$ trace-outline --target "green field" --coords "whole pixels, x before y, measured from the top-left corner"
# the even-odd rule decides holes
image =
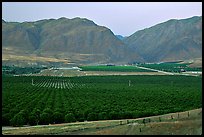
[[[32,125],[41,124],[73,122],[78,121],[86,121],[114,119],[123,119],[136,118],[164,114],[174,112],[189,110],[202,107],[202,77],[180,76],[169,76],[165,75],[161,76],[150,76],[146,75],[140,76],[95,76],[73,77],[69,77],[23,76],[16,77],[3,75],[2,102],[2,126],[8,125],[19,126],[27,124]]]
[[[135,66],[81,66],[80,69],[81,67],[82,71],[110,71],[125,72],[155,72],[155,71],[143,69],[139,68]]]

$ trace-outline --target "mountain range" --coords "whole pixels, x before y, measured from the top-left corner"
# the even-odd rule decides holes
[[[116,35],[108,28],[104,26],[99,26],[92,21],[85,18],[78,18],[69,19],[64,17],[57,19],[47,19],[31,22],[7,22],[2,19],[2,61],[3,65],[71,65],[98,64],[110,63],[123,64],[134,62],[156,62],[165,61],[182,60],[198,58],[202,58],[202,17],[195,16],[191,18],[178,20],[173,19],[159,24],[143,30],[137,31],[133,34],[127,37],[123,37],[120,35]]]
[[[202,57],[202,18],[196,16],[191,18],[178,20],[174,19],[172,19],[166,22],[158,24],[149,28],[142,30],[136,32],[130,36],[124,39],[124,41],[132,51],[139,55],[147,62],[169,61],[176,60],[184,60],[189,59],[198,58]]]

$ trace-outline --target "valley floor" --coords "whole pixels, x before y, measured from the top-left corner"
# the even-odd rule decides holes
[[[154,70],[156,72],[124,72],[108,71],[87,71],[71,70],[67,70],[59,69],[61,70],[46,69],[37,74],[24,74],[26,75],[43,76],[61,76],[66,77],[83,76],[89,76],[94,75],[92,76],[105,75],[182,75],[197,76],[202,75],[202,72],[200,73],[187,72],[179,73],[174,73],[162,71],[148,68],[141,67],[144,69],[150,70]]]

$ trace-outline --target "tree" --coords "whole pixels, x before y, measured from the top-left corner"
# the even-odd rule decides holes
[[[40,115],[40,119],[39,123],[42,124],[49,124],[51,120],[50,121],[50,117],[49,119],[50,115],[48,113],[44,112]]]
[[[87,117],[87,120],[90,121],[98,120],[97,114],[94,112],[90,112]]]
[[[20,112],[19,111],[17,108],[12,108],[14,109],[11,109],[9,113],[11,116],[12,117],[13,117]]]
[[[108,118],[107,113],[106,112],[102,112],[98,114],[98,120],[107,120]]]
[[[77,121],[83,122],[85,120],[84,113],[79,111],[78,110],[75,114],[75,117]]]
[[[53,115],[53,119],[54,123],[60,123],[64,122],[64,118],[62,113],[60,112],[54,112]]]
[[[42,114],[40,114],[40,122],[38,123],[45,124],[49,124],[54,122],[53,117],[53,113],[51,109],[50,108],[46,108],[44,109]]]
[[[2,116],[2,125],[7,126],[9,126],[9,122],[11,118],[10,114],[8,113],[4,114]]]
[[[143,110],[142,112],[137,110],[136,110],[132,112],[132,118],[139,118],[143,116]]]
[[[38,125],[38,124],[40,120],[40,113],[41,113],[39,109],[35,108],[35,110],[34,108],[32,112],[29,116],[29,119],[28,120],[30,125]]]
[[[52,114],[54,112],[49,108],[45,108],[43,111],[43,112]]]
[[[131,111],[125,111],[124,114],[124,118],[131,119],[129,118],[133,118],[133,115]]]
[[[24,126],[22,125],[26,124],[26,120],[23,113],[21,112],[20,112],[14,116],[10,121],[11,125],[16,126]]]
[[[114,111],[111,111],[109,114],[109,118],[112,119],[118,119],[119,117],[118,113]]]
[[[30,125],[33,125],[31,126],[36,125],[37,125],[36,119],[35,115],[31,114],[29,116],[29,121],[28,121]]]
[[[67,123],[71,122],[75,122],[76,120],[73,114],[74,113],[69,113],[65,115],[65,122],[69,122]]]
[[[28,109],[24,109],[20,111],[22,114],[22,115],[24,118],[26,122],[26,124],[27,124],[29,117],[28,113],[30,113],[26,110]]]

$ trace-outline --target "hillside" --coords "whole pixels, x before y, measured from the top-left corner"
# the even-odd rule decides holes
[[[136,32],[130,36],[125,38],[124,41],[128,46],[130,50],[141,56],[147,62],[173,61],[174,60],[184,60],[196,58],[201,58],[202,56],[202,17],[198,17],[196,16],[191,18],[178,20],[174,19],[172,19],[168,21]]]
[[[63,18],[56,19],[42,20],[34,22],[25,22],[21,23],[15,22],[6,22],[2,19],[2,38],[3,58],[3,62],[12,62],[12,60],[15,65],[15,58],[6,58],[5,60],[5,55],[22,56],[25,58],[29,57],[32,58],[36,56],[41,57],[47,57],[57,59],[64,59],[68,61],[68,63],[84,64],[95,63],[103,63],[122,62],[126,62],[132,59],[141,59],[137,55],[132,53],[128,53],[128,50],[125,44],[114,35],[111,30],[103,26],[99,26],[92,21],[84,18],[75,18],[71,19]],[[22,61],[18,60],[18,64]]]
[[[126,37],[124,37],[121,35],[115,35],[118,39],[122,40]]]

